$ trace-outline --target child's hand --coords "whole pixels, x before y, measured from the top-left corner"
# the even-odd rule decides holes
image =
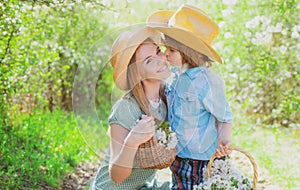
[[[218,143],[218,145],[215,155],[217,158],[221,158],[221,157],[229,155],[231,152],[232,142],[230,140],[224,139],[219,138]]]
[[[228,123],[220,122],[217,121],[218,137],[218,146],[215,155],[217,158],[221,158],[221,157],[229,155],[231,152],[232,143],[230,139],[231,139],[232,124]]]

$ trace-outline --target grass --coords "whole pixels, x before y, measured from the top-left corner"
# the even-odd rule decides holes
[[[247,117],[239,116],[241,118],[237,118],[235,122],[235,126],[233,132],[233,143],[241,147],[250,152],[257,162],[258,166],[262,170],[266,170],[266,174],[270,179],[270,183],[275,187],[282,190],[300,189],[300,171],[298,168],[300,165],[300,154],[299,156],[300,149],[299,144],[300,140],[299,137],[294,135],[290,129],[278,127],[274,128],[268,128],[263,125],[251,125],[251,123],[254,123],[251,118]]]
[[[71,172],[78,163],[84,160],[88,160],[95,157],[95,153],[88,145],[82,136],[82,129],[78,125],[72,113],[67,113],[60,110],[56,110],[52,113],[47,111],[37,111],[32,114],[27,114],[23,113],[11,119],[12,123],[8,126],[0,125],[0,185],[1,189],[39,189],[43,186],[55,188],[59,188],[66,172]],[[107,144],[104,138],[101,138],[101,134],[95,132],[94,136],[98,135],[102,142],[102,146]],[[100,126],[94,126],[95,128]]]
[[[10,126],[6,126],[0,125],[0,187],[3,189],[39,189],[44,185],[54,188],[59,188],[62,180],[67,172],[71,172],[78,163],[84,160],[93,159],[98,154],[108,147],[109,139],[106,133],[107,125],[107,121],[97,121],[93,123],[88,123],[83,120],[75,119],[72,113],[67,113],[56,109],[53,113],[45,111],[37,111],[31,115],[27,114],[21,114],[14,117]],[[300,189],[300,170],[297,169],[300,164],[299,146],[300,142],[298,134],[294,135],[290,129],[274,127],[275,128],[267,128],[262,125],[254,125],[252,118],[239,115],[240,116],[236,116],[233,133],[233,143],[249,152],[255,159],[258,165],[260,171],[264,171],[262,175],[267,175],[268,179],[275,189],[289,190]]]

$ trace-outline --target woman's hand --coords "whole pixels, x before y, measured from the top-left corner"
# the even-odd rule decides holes
[[[152,137],[154,136],[155,132],[155,122],[153,117],[149,116],[149,117],[142,118],[142,119],[137,122],[137,123],[132,129],[127,137],[126,136],[125,143],[126,145],[131,147],[134,148],[138,148],[139,145],[147,141]]]

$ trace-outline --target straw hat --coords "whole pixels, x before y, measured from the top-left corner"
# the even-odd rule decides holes
[[[158,43],[157,41],[162,38],[161,37],[161,33],[157,31],[152,28],[146,26],[134,32],[132,31],[126,31],[120,34],[114,42],[112,46],[111,53],[111,57],[110,61],[112,66],[114,69],[113,74],[113,78],[115,82],[116,86],[122,90],[130,90],[130,87],[128,83],[127,76],[127,69],[131,59],[138,47],[148,38],[154,39],[153,40],[153,41]]]
[[[177,11],[165,10],[158,11],[153,13],[148,17],[147,21],[147,25],[154,28],[184,44],[185,45],[203,54],[220,63],[223,63],[223,60],[212,46],[212,43],[219,33],[219,28],[216,23],[213,22],[205,12],[201,10],[196,7],[190,5],[184,4]]]

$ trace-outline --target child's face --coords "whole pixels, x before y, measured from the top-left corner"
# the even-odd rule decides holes
[[[180,53],[180,52],[175,49],[171,47],[167,47],[166,51],[165,52],[166,57],[168,62],[173,66],[180,67],[178,66],[182,66],[183,62],[182,64],[182,57]]]

